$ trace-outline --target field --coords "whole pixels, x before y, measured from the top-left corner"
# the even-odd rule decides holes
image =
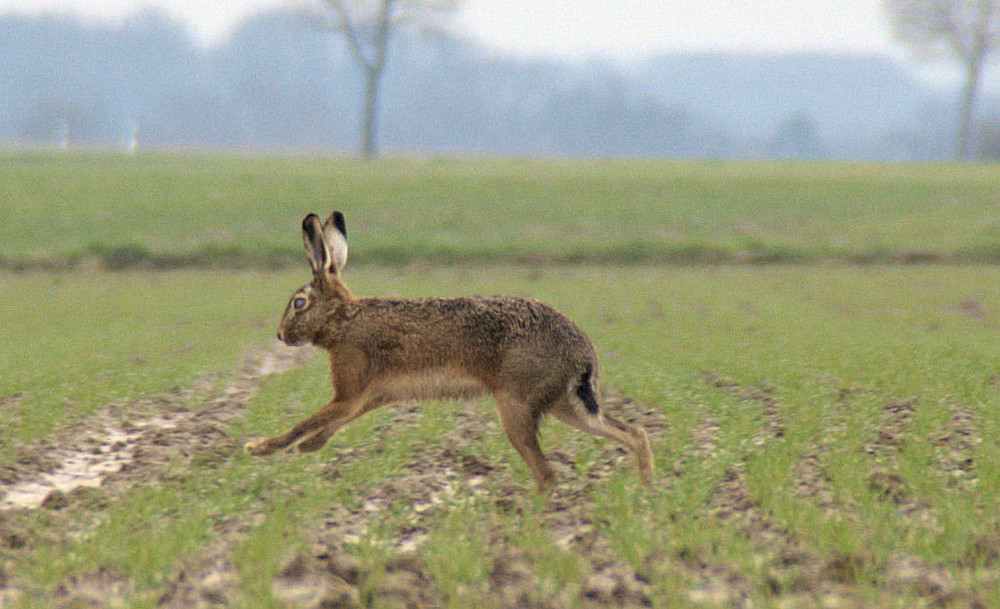
[[[1000,175],[996,167],[400,160],[363,164],[345,160],[185,157],[11,156],[0,167],[10,202],[1,212],[0,340],[0,607],[650,607],[1000,607],[1000,348],[1000,269],[991,265],[1000,218],[992,200]],[[274,325],[289,293],[309,277],[296,228],[303,212],[344,209],[353,248],[345,279],[357,294],[436,295],[511,293],[539,297],[569,314],[591,335],[600,353],[606,408],[648,429],[657,466],[653,486],[642,486],[627,455],[614,445],[546,421],[541,442],[560,478],[550,495],[537,495],[529,473],[500,430],[490,401],[400,404],[359,419],[316,455],[245,456],[242,442],[283,430],[331,396],[322,353],[275,344]]]
[[[805,262],[833,259],[855,262],[1000,262],[1000,213],[991,194],[1000,189],[1000,173],[993,166],[636,162],[590,162],[451,160],[388,160],[373,164],[350,160],[176,156],[24,155],[3,157],[0,180],[12,205],[0,207],[0,265],[14,270],[101,264],[107,268],[238,267],[282,266],[302,260],[299,243],[282,228],[296,226],[303,209],[323,210],[336,205],[350,211],[353,246],[364,253],[365,262],[398,265],[418,261],[488,263],[492,261],[597,263],[686,262]]]

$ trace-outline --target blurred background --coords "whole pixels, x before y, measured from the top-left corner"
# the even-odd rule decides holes
[[[0,145],[15,148],[119,148],[125,152],[171,148],[348,154],[519,156],[590,158],[703,158],[891,160],[1000,159],[1000,80],[991,77],[992,28],[1000,18],[990,2],[842,0],[787,1],[661,0],[367,0],[228,0],[209,3],[192,0],[106,0],[97,4],[59,0],[0,0]],[[973,4],[982,22],[959,15],[957,23],[933,23],[931,16]],[[976,32],[947,30],[986,28],[976,48]]]

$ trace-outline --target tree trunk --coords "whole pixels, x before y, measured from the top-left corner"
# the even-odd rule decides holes
[[[363,115],[361,153],[363,158],[370,159],[377,157],[377,133],[378,105],[381,82],[386,62],[387,52],[392,24],[391,19],[393,5],[396,0],[381,0],[377,18],[375,34],[373,42],[374,56],[365,62],[363,53],[358,48],[358,55],[362,58],[361,62],[365,73],[365,94]]]
[[[966,78],[960,102],[955,153],[955,159],[959,161],[967,160],[972,153],[972,127],[977,96],[979,88],[982,65],[982,59],[973,57],[966,63]]]
[[[381,76],[381,69],[365,69],[365,92],[363,113],[361,151],[362,157],[366,159],[371,159],[376,157],[378,153],[377,146],[377,119],[379,91]]]

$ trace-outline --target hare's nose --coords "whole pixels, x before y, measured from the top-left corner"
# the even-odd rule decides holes
[[[277,333],[277,338],[278,340],[283,342],[282,332],[279,330]]]

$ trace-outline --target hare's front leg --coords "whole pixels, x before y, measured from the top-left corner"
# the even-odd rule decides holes
[[[247,442],[244,446],[245,451],[251,455],[260,456],[267,455],[287,447],[305,437],[324,431],[329,428],[336,430],[349,422],[364,412],[364,403],[358,399],[348,400],[339,400],[335,398],[311,416],[303,420],[286,432],[272,437]]]

